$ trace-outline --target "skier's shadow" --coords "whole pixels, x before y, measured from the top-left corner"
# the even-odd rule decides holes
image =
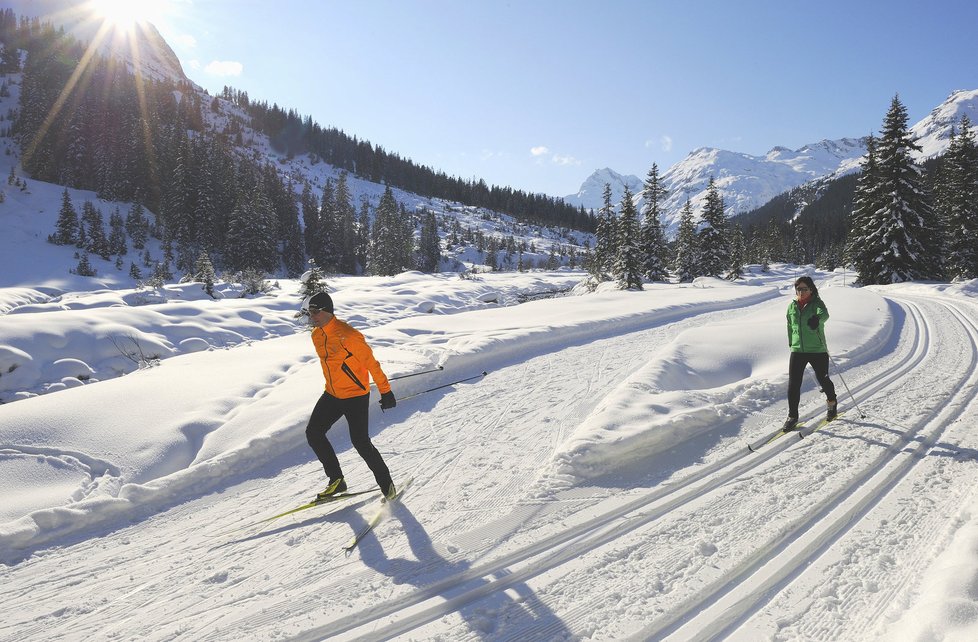
[[[406,618],[409,622],[401,630],[396,622],[391,631],[383,630],[384,638],[405,634],[417,627],[455,613],[468,624],[470,632],[486,640],[571,639],[575,637],[557,615],[522,581],[494,589],[487,587],[489,583],[506,576],[506,571],[491,576],[463,577],[472,566],[468,560],[447,560],[436,551],[429,535],[407,506],[400,502],[392,507],[392,516],[400,521],[415,559],[389,558],[374,533],[367,535],[359,544],[362,562],[377,572],[389,576],[395,584],[412,584],[418,588],[418,605],[435,598],[441,598],[436,605]],[[505,622],[505,628],[499,628],[499,622]]]

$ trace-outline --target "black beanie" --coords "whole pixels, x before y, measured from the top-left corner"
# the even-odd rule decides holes
[[[309,307],[315,307],[328,312],[331,314],[334,312],[334,308],[333,301],[327,292],[319,292],[311,297],[309,303]]]

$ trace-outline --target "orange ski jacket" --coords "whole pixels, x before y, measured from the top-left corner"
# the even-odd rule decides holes
[[[336,398],[345,399],[369,394],[369,381],[368,372],[372,376],[381,394],[391,391],[391,385],[361,333],[347,324],[334,317],[326,325],[312,329],[312,339],[323,370],[325,381],[325,392]]]

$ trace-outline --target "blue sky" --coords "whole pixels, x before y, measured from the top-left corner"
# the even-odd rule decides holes
[[[915,123],[956,89],[978,89],[974,42],[978,33],[978,3],[971,0],[904,1],[678,0],[521,1],[453,0],[157,0],[144,3],[191,79],[215,94],[228,84],[256,99],[279,104],[448,174],[560,196],[576,192],[583,180],[599,167],[643,177],[654,161],[664,171],[697,148],[707,146],[759,155],[778,145],[794,148],[823,139],[865,135],[878,130],[893,94],[899,94]]]

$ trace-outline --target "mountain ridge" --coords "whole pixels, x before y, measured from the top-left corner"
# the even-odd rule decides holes
[[[668,235],[673,236],[678,226],[679,214],[688,196],[696,213],[701,210],[709,179],[713,176],[724,199],[728,217],[745,213],[763,205],[778,195],[815,180],[836,178],[858,170],[866,149],[866,137],[848,138],[826,139],[805,145],[795,150],[782,146],[775,146],[762,156],[708,147],[695,148],[681,161],[660,174],[661,181],[669,193],[662,204],[662,219]],[[973,123],[978,122],[978,90],[954,90],[945,100],[910,129],[922,149],[914,154],[917,161],[924,161],[942,155],[947,149],[951,130],[958,125],[962,114],[967,114]],[[612,188],[616,206],[620,202],[623,185],[641,184],[642,180],[633,175],[621,174],[609,167],[596,171],[584,181],[578,193],[566,196],[565,200],[586,209],[600,209],[603,184],[597,185],[604,177],[614,177]],[[640,208],[644,202],[638,189],[633,191],[635,205]]]

